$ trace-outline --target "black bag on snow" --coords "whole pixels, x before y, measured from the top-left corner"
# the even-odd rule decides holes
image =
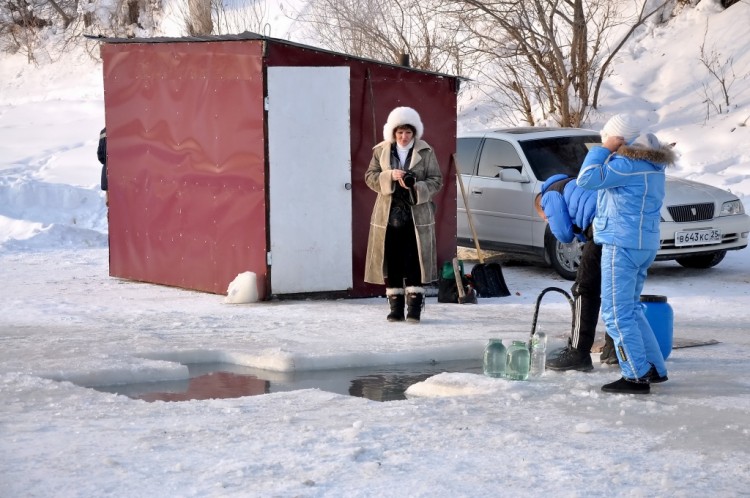
[[[458,289],[454,271],[452,261],[448,261],[443,264],[438,284],[438,302],[443,303],[459,303],[459,298]],[[463,261],[459,261],[459,271],[464,290],[465,302],[476,302],[476,297],[469,284],[469,280],[464,273]]]

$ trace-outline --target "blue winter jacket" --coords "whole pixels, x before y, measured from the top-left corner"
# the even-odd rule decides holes
[[[665,190],[665,167],[674,161],[674,153],[670,147],[660,145],[653,135],[648,135],[650,140],[637,140],[631,145],[625,145],[613,154],[603,146],[593,147],[588,153],[577,178],[577,184],[584,189],[598,190],[597,213],[594,222],[594,242],[632,249],[657,250],[660,246],[660,210],[662,206]],[[657,148],[651,148],[655,143]]]
[[[541,206],[547,219],[550,229],[555,237],[562,242],[569,243],[573,241],[574,237],[583,243],[587,240],[584,233],[593,221],[596,211],[596,192],[578,187],[575,179],[563,174],[557,174],[546,180],[541,187]],[[565,183],[561,191],[553,185],[570,180]]]

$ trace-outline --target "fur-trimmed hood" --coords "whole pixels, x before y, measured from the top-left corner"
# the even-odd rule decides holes
[[[397,107],[391,111],[385,124],[383,130],[383,136],[384,140],[390,143],[395,143],[394,131],[398,126],[405,125],[410,125],[414,127],[416,131],[414,138],[416,143],[422,136],[424,131],[424,127],[418,112],[412,108],[408,107]]]
[[[669,165],[674,163],[676,159],[676,154],[671,145],[662,144],[655,135],[649,133],[639,136],[631,145],[623,145],[617,150],[617,154],[621,155],[628,158],[639,160],[644,160],[654,164],[663,165]]]

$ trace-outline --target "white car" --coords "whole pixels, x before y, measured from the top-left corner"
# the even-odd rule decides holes
[[[557,173],[576,176],[590,146],[601,141],[598,132],[583,129],[529,127],[467,132],[458,135],[456,156],[480,247],[537,260],[553,267],[564,278],[573,280],[580,260],[580,243],[563,244],[555,239],[544,220],[534,210],[533,201],[544,180]],[[661,244],[656,260],[675,260],[686,268],[710,268],[721,262],[728,250],[747,248],[750,218],[745,212],[742,202],[730,192],[701,183],[668,176],[665,200],[661,213]],[[459,186],[458,187],[458,245],[474,247],[473,239]]]

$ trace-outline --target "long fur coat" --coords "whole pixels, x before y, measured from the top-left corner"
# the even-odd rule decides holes
[[[438,280],[438,273],[435,227],[435,207],[432,201],[433,196],[442,188],[443,179],[434,151],[429,144],[420,139],[415,139],[411,160],[408,169],[416,178],[415,190],[417,195],[416,203],[411,209],[416,231],[420,260],[422,283],[426,284]],[[391,180],[391,141],[386,140],[373,147],[373,156],[365,175],[365,179],[367,186],[378,194],[372,212],[366,257],[364,281],[375,284],[385,284],[384,277],[387,273],[386,262],[384,257],[385,237],[391,205],[392,195],[396,188],[402,188]]]

